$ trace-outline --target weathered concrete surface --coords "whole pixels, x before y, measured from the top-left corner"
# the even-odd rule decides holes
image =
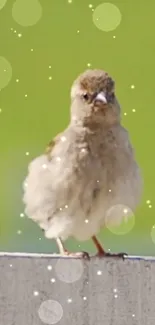
[[[37,325],[48,324],[71,325],[155,325],[155,260],[150,258],[140,258],[132,257],[125,259],[125,261],[108,258],[106,259],[100,259],[93,258],[89,261],[61,258],[51,255],[27,254],[18,254],[0,253],[0,325]]]

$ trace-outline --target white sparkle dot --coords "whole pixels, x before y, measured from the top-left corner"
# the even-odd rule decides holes
[[[42,167],[43,169],[47,169],[47,165],[45,164],[43,164]]]
[[[126,215],[128,213],[128,209],[125,208],[123,211]]]
[[[91,63],[87,63],[87,67],[91,67]]]
[[[62,142],[65,142],[66,141],[66,137],[64,136],[62,136],[61,139]]]
[[[27,96],[29,95],[25,94],[25,98],[27,98]]]
[[[20,217],[23,218],[24,217],[24,213],[20,213]]]
[[[1,114],[2,110],[0,107],[0,112]]]
[[[23,36],[22,35],[20,32],[18,35],[19,38]]]
[[[13,31],[13,28],[11,26],[10,30]]]
[[[89,4],[88,7],[91,8],[94,6],[91,4]]]
[[[14,30],[14,33],[16,33],[16,30]]]
[[[60,157],[56,157],[56,161],[60,162],[61,160],[61,158]]]
[[[26,152],[26,156],[29,156],[30,153],[28,152]]]
[[[86,301],[87,299],[88,298],[84,296],[83,299],[84,300]]]
[[[43,238],[39,237],[39,241],[40,240]]]
[[[116,298],[118,298],[118,295],[116,294],[113,296]]]
[[[67,301],[68,303],[72,303],[72,299],[70,297]]]
[[[51,278],[50,282],[51,281],[53,283],[57,282],[56,281],[55,278]]]
[[[100,270],[98,270],[97,273],[97,275],[102,275],[102,271]]]
[[[115,39],[116,37],[114,34],[113,38]]]
[[[147,200],[146,203],[149,204],[152,202],[149,200]]]
[[[32,53],[34,51],[32,47],[31,50]]]
[[[111,189],[109,189],[109,192],[111,192]]]
[[[136,112],[136,110],[134,109],[132,109],[132,112]]]
[[[124,115],[125,116],[128,114],[125,112]]]
[[[90,221],[87,219],[85,219],[85,223],[88,223]]]
[[[27,187],[28,186],[27,182],[24,182],[24,187]]]
[[[19,79],[16,79],[17,84],[19,81]]]
[[[78,33],[81,31],[77,30],[77,34]]]
[[[152,205],[149,205],[149,208],[152,208]]]
[[[62,211],[62,208],[60,206],[59,210]]]
[[[113,291],[115,293],[118,291],[117,288],[114,288]]]
[[[35,291],[33,292],[34,296],[38,296],[39,294],[39,292],[37,291]]]
[[[49,80],[52,80],[52,76],[49,76]]]
[[[131,85],[131,89],[134,89],[135,87],[135,85]]]
[[[82,147],[81,152],[85,153],[87,151],[85,150],[87,149],[83,148]]]
[[[18,230],[17,233],[18,234],[20,235],[22,232],[21,230]]]
[[[65,205],[66,210],[68,207],[68,205]]]
[[[48,265],[47,268],[50,272],[52,270],[52,266],[50,265]]]
[[[132,317],[135,317],[135,314],[132,314]]]
[[[51,65],[49,65],[49,69],[51,69]]]
[[[12,264],[8,265],[11,267],[12,267]]]
[[[97,183],[99,183],[99,180],[97,180]]]

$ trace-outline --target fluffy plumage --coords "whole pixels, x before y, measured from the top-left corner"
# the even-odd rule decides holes
[[[84,241],[94,236],[99,232],[101,227],[105,227],[108,223],[107,212],[109,208],[119,204],[128,206],[133,212],[140,201],[142,186],[142,182],[139,168],[135,160],[134,153],[130,143],[128,132],[121,126],[120,113],[120,107],[115,95],[114,82],[107,73],[101,70],[88,70],[78,77],[73,84],[71,91],[71,120],[68,127],[50,143],[45,153],[32,161],[29,166],[28,175],[24,184],[24,202],[26,206],[25,211],[28,217],[34,220],[45,232],[45,237],[64,240],[71,236],[79,240]],[[122,220],[123,215],[117,214],[111,222],[115,225],[119,224]]]

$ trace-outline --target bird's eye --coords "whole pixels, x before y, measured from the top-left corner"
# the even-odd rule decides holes
[[[83,97],[87,102],[89,98],[89,96],[86,92],[84,95],[83,93]]]

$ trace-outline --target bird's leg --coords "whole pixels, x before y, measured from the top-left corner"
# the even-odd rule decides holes
[[[57,238],[56,239],[56,240],[59,250],[61,256],[67,256],[65,257],[69,256],[67,257],[80,258],[88,259],[90,258],[88,253],[86,252],[70,252],[65,248],[63,243],[62,241],[59,237]]]
[[[119,253],[117,254],[106,252],[103,248],[98,240],[94,235],[92,238],[93,242],[95,245],[97,249],[97,256],[100,257],[113,257],[122,258],[124,259],[127,254],[125,253]]]

